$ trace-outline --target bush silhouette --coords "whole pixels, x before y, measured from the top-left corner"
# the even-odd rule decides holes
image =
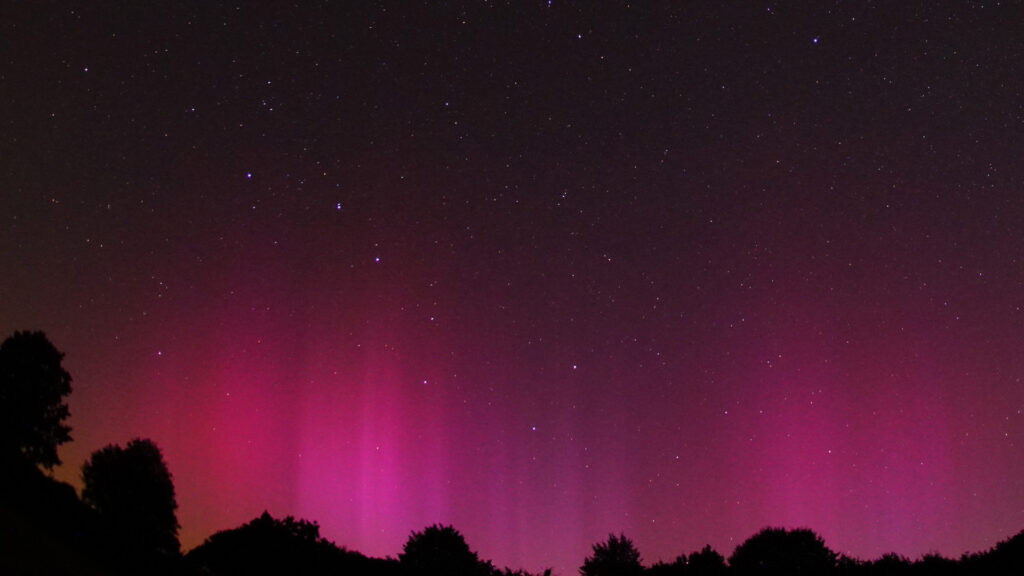
[[[729,559],[729,564],[732,571],[738,574],[781,575],[813,575],[826,574],[834,572],[837,560],[836,554],[827,548],[822,539],[809,529],[788,530],[780,528],[765,528],[738,546]]]
[[[639,576],[644,571],[639,553],[631,540],[621,534],[617,536],[610,534],[607,542],[599,542],[593,546],[593,554],[585,560],[578,572],[583,576]]]
[[[400,566],[406,574],[420,576],[487,576],[495,571],[489,562],[482,562],[476,553],[471,550],[462,535],[457,530],[450,526],[433,525],[420,532],[413,532],[403,547],[403,551],[399,555]]]
[[[140,545],[175,554],[179,553],[180,547],[177,536],[179,525],[176,516],[177,506],[172,477],[165,464],[160,450],[152,441],[145,439],[134,439],[123,448],[112,444],[93,453],[81,468],[84,487],[82,494],[83,501],[95,508],[103,520],[116,532]]]
[[[57,453],[58,446],[70,440],[70,427],[63,423],[70,413],[64,399],[71,391],[71,376],[62,367],[63,354],[54,347],[43,332],[16,331],[0,345],[0,452],[3,459],[22,458],[48,469],[61,463]]]

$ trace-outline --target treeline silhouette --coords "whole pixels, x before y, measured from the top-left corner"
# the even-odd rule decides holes
[[[500,569],[477,555],[453,526],[433,525],[411,535],[396,558],[375,559],[339,546],[321,536],[318,523],[290,517],[277,519],[265,512],[245,525],[212,534],[205,542],[183,555],[180,549],[173,479],[155,442],[135,438],[122,447],[113,443],[93,453],[82,467],[83,490],[81,499],[70,485],[55,480],[43,472],[60,463],[56,448],[71,440],[65,397],[71,393],[71,377],[62,367],[63,354],[40,332],[16,332],[0,345],[0,575],[104,575],[249,576],[307,574],[350,576],[539,576],[520,570]],[[644,565],[636,545],[622,533],[595,544],[579,569],[580,576],[767,576],[800,575],[913,576],[1024,575],[1024,531],[986,551],[949,559],[933,553],[913,560],[892,553],[867,562],[835,553],[810,529],[765,528],[735,548],[728,559],[710,546],[667,562]]]

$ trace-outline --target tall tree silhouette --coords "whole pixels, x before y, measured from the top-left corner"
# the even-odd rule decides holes
[[[43,332],[16,331],[0,345],[0,450],[4,459],[21,458],[49,469],[61,463],[56,451],[59,445],[70,440],[70,427],[63,423],[70,413],[64,399],[71,391],[71,376],[62,366],[63,353],[57,350]]]
[[[778,575],[820,575],[834,572],[837,560],[836,554],[825,546],[824,541],[810,529],[787,530],[782,528],[765,528],[738,546],[729,559],[729,564],[732,571],[738,574]]]
[[[585,560],[578,572],[583,576],[638,576],[644,572],[639,553],[631,540],[621,534],[617,536],[610,534],[607,542],[596,543],[593,547],[593,554]]]
[[[462,535],[451,526],[433,525],[420,532],[413,532],[399,555],[400,565],[406,574],[421,576],[487,576],[495,571],[489,562],[481,561],[476,553],[471,550]]]
[[[144,546],[175,554],[179,554],[177,507],[172,477],[157,446],[149,439],[134,439],[124,447],[109,445],[93,453],[81,468],[84,487],[82,494],[83,501],[93,506],[112,529]]]

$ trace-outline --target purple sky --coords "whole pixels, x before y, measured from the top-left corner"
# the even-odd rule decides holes
[[[456,525],[474,549],[500,566],[573,574],[595,542],[620,531],[633,539],[647,563],[711,545],[725,555],[764,525],[813,528],[834,550],[863,558],[981,550],[1024,529],[1024,163],[1020,8],[958,1],[881,7],[866,3],[629,4],[468,2],[410,9],[407,3],[346,8],[323,2],[285,9],[178,1],[161,8],[123,3],[18,3],[0,23],[0,329],[42,329],[67,356],[74,442],[63,446],[57,477],[77,484],[80,465],[96,448],[142,435],[159,443],[175,479],[184,547],[268,511],[319,521],[328,539],[371,555],[397,555],[410,532],[437,522]]]

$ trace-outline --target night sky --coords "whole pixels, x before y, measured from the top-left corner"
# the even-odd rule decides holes
[[[158,442],[174,475],[185,549],[267,511],[319,521],[326,538],[369,555],[396,555],[412,530],[452,523],[480,555],[500,565],[572,575],[595,543],[614,531],[631,537],[648,563],[711,545],[724,554],[765,525],[813,528],[833,550],[868,559],[890,551],[909,556],[982,550],[1024,529],[1024,14],[1016,3],[984,2],[541,2],[234,3],[167,2],[7,2],[0,10],[0,330],[42,329],[67,357],[74,442],[62,446],[58,478],[80,485],[79,468],[91,451],[141,435]]]

